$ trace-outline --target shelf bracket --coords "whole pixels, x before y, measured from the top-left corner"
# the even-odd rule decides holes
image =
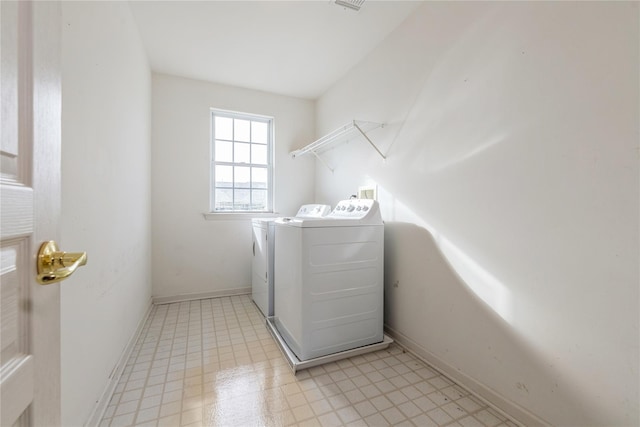
[[[382,158],[384,160],[386,160],[386,158],[378,148],[371,140],[356,122],[354,120],[354,126],[362,135],[369,143]]]
[[[334,169],[329,166],[322,158],[322,157],[318,155],[319,154],[314,151],[311,151],[312,154],[326,167],[330,170],[332,174],[334,173]]]

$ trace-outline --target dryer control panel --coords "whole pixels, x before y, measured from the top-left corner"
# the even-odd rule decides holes
[[[373,218],[380,217],[378,202],[371,199],[350,199],[340,201],[328,216],[328,218],[360,219]]]

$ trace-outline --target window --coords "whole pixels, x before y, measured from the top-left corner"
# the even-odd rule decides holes
[[[212,128],[211,151],[212,155],[211,172],[211,212],[272,212],[272,152],[273,118],[216,110],[212,110]]]

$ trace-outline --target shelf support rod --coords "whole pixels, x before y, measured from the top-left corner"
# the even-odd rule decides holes
[[[332,174],[334,173],[334,169],[333,169],[318,155],[315,151],[311,151],[312,154],[326,167],[330,170]]]
[[[373,142],[370,139],[366,134],[359,126],[354,120],[354,126],[362,135],[383,159],[386,160],[386,158]]]

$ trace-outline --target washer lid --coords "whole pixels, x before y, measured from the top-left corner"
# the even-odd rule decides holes
[[[296,217],[311,218],[316,218],[323,217],[327,215],[332,211],[330,205],[318,204],[307,204],[301,206],[297,212]]]
[[[330,205],[318,204],[307,204],[301,206],[298,211],[295,217],[306,218],[319,218],[324,217],[330,213],[331,213],[331,209]],[[279,217],[257,217],[252,219],[253,226],[266,226],[267,224],[272,225]]]
[[[383,225],[383,223],[377,201],[368,199],[352,199],[339,202],[331,213],[325,217],[319,218],[312,218],[288,217],[280,218],[275,222],[280,225],[285,225],[297,227],[309,227],[313,228],[324,227],[358,226],[373,225]]]

